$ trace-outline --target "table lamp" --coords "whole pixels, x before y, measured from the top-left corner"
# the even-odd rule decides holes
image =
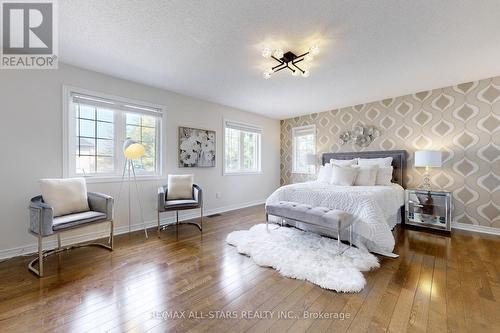
[[[308,153],[306,156],[306,164],[308,165],[310,174],[311,173],[314,173],[314,169],[316,165],[316,155],[314,154]]]
[[[425,172],[423,176],[423,181],[419,188],[429,190],[431,187],[430,168],[437,167],[442,167],[442,155],[440,151],[433,151],[427,150],[429,151],[415,151],[415,159],[414,163],[415,167],[425,167]]]

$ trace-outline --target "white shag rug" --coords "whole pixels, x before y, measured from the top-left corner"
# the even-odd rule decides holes
[[[309,281],[323,288],[343,292],[359,292],[364,288],[366,281],[361,272],[370,270],[379,267],[378,259],[369,252],[342,244],[342,248],[347,250],[342,254],[338,256],[337,240],[289,227],[279,227],[269,224],[269,233],[266,229],[265,224],[258,224],[248,230],[236,231],[229,234],[226,239],[227,243],[236,247],[239,253],[250,256],[257,265],[274,268],[283,276]]]

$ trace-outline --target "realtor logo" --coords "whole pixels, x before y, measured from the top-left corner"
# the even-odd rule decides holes
[[[25,1],[2,1],[1,11],[2,25],[1,23],[2,31],[1,35],[2,41],[1,69],[52,69],[57,68],[57,41],[55,15],[55,4],[52,0],[39,1],[35,0]]]

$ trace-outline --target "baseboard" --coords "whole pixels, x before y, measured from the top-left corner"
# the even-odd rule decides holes
[[[452,229],[457,229],[469,231],[495,235],[500,235],[500,228],[496,228],[485,226],[475,225],[456,222],[452,222],[451,227],[452,225]]]
[[[106,237],[110,234],[109,233],[103,224],[102,230],[89,232],[76,236],[65,236],[62,233],[62,246],[89,241],[95,239]],[[30,255],[38,251],[38,247],[36,241],[30,244],[18,247],[2,250],[0,250],[0,260],[8,259],[13,257],[25,255]],[[204,216],[213,215],[253,206],[259,205],[265,203],[265,199],[263,200],[258,200],[245,203],[226,206],[213,209],[204,210]],[[141,221],[140,223],[135,223],[130,226],[130,231],[128,226],[115,226],[114,233],[117,235],[144,229],[144,226]],[[199,210],[179,212],[179,220],[183,221],[199,217]],[[44,249],[54,249],[57,245],[57,240],[55,236],[44,240]],[[175,216],[167,213],[163,213],[164,216],[160,218],[161,224],[171,223],[175,222]],[[147,228],[157,226],[157,220],[152,220],[144,222]]]

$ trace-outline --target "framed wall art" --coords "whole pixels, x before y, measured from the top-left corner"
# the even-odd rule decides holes
[[[178,138],[178,148],[179,154],[178,159],[179,163],[179,167],[215,167],[216,155],[216,132],[211,130],[183,127],[179,127],[178,130],[179,137]]]

